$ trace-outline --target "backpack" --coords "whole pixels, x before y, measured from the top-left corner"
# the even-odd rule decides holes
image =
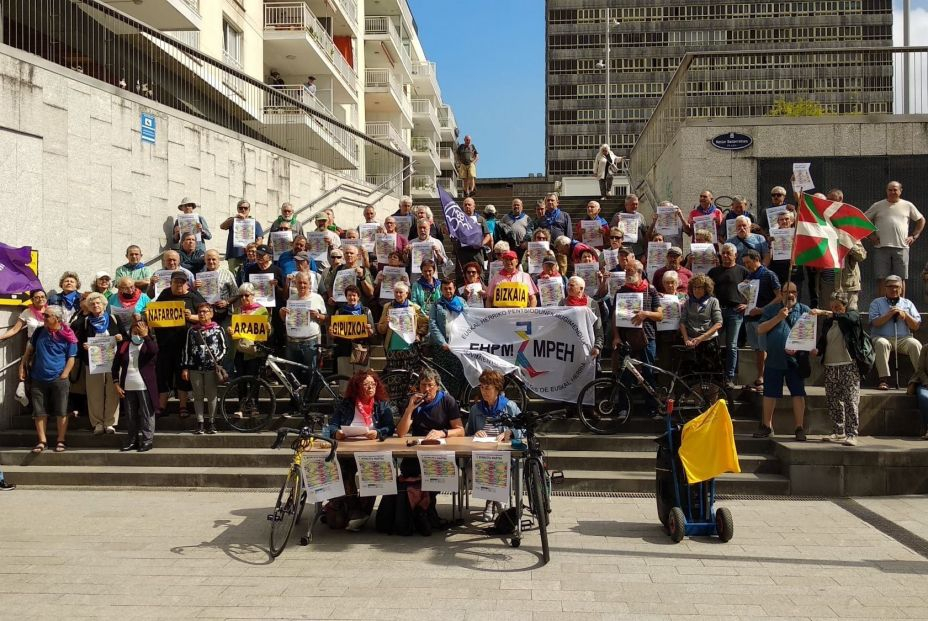
[[[862,336],[860,340],[854,348],[855,351],[849,352],[854,360],[862,377],[866,377],[874,365],[875,361],[875,353],[873,349],[870,337],[865,331],[861,330]]]
[[[518,518],[518,511],[514,506],[499,513],[495,519],[493,527],[488,531],[492,534],[503,535],[514,533],[516,529],[516,521]]]

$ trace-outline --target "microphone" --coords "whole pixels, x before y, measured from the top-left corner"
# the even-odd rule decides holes
[[[888,301],[891,307],[895,308],[898,303],[900,299],[901,298],[887,298]],[[897,314],[893,319],[895,323],[896,322],[898,321],[899,317]]]

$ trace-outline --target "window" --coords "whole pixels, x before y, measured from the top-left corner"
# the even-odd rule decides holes
[[[223,60],[230,62],[238,67],[242,67],[243,33],[236,28],[236,26],[226,19],[223,19]]]

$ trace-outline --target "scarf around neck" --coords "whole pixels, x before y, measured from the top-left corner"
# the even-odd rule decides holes
[[[623,287],[624,288],[633,292],[642,292],[647,291],[648,287],[648,283],[643,279],[634,284],[626,282]]]
[[[544,215],[543,220],[546,228],[550,228],[556,224],[561,214],[561,209],[557,208],[549,214],[547,213]]]
[[[421,275],[417,282],[421,288],[423,288],[430,296],[434,291],[439,283],[440,282],[434,279],[430,282],[426,281]]]
[[[117,293],[117,297],[120,304],[122,308],[134,308],[137,304],[140,298],[142,293],[140,289],[136,288],[132,297],[128,298],[124,297],[123,293]]]
[[[60,323],[60,328],[56,331],[48,330],[51,339],[57,342],[65,341],[70,344],[76,344],[78,341],[77,337],[71,328],[66,323]]]
[[[246,313],[251,313],[261,307],[262,305],[255,303],[247,303],[241,302],[241,310]]]
[[[430,403],[421,405],[416,408],[416,413],[427,414],[439,404],[445,395],[445,390],[439,390],[436,395],[435,399],[433,399]]]
[[[64,303],[63,305],[69,310],[74,310],[79,303],[80,297],[80,293],[76,290],[69,293],[60,293],[58,297]]]
[[[436,303],[444,308],[448,311],[456,313],[461,313],[464,309],[464,300],[458,296],[454,296],[449,300],[442,297],[437,300]]]
[[[569,296],[565,298],[567,306],[574,307],[579,307],[588,306],[587,298],[584,294],[584,296],[577,298]]]
[[[491,408],[482,398],[478,402],[479,408],[488,420],[500,418],[501,414],[506,411],[509,401],[504,394],[500,393],[496,402]]]
[[[108,332],[110,321],[110,316],[106,309],[105,309],[102,315],[98,317],[92,315],[88,316],[88,321],[93,328],[96,334],[100,335]]]
[[[342,304],[340,308],[343,314],[355,316],[359,316],[362,314],[363,308],[359,301],[359,303],[353,306],[346,303]]]
[[[373,423],[373,414],[374,402],[373,398],[367,401],[359,398],[356,402],[356,411],[360,416],[363,421],[365,426],[371,427]]]
[[[205,331],[210,330],[216,328],[218,324],[213,321],[203,324],[196,324],[193,328],[201,331]]]

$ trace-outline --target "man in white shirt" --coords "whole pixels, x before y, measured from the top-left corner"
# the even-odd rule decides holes
[[[872,221],[878,230],[871,235],[875,241],[873,254],[874,266],[873,272],[875,277],[881,280],[892,274],[899,275],[905,281],[909,275],[909,248],[920,235],[925,225],[924,217],[911,202],[901,199],[902,185],[896,181],[891,181],[886,188],[886,199],[874,203],[864,214]],[[915,222],[914,231],[909,234],[909,221]]]

